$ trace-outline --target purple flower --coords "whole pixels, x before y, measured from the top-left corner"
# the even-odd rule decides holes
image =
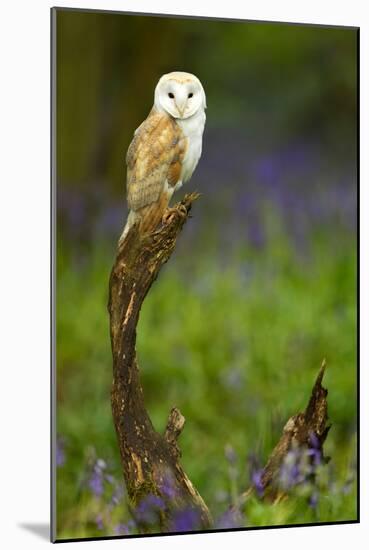
[[[255,488],[257,493],[259,497],[262,497],[264,493],[264,486],[262,481],[263,469],[253,470],[251,477],[253,487]]]
[[[262,479],[263,474],[264,470],[261,466],[261,462],[259,458],[254,454],[250,454],[248,458],[250,475],[251,484],[255,489],[259,497],[262,497],[264,493],[264,487]]]
[[[173,474],[169,472],[165,475],[161,488],[161,492],[164,498],[173,499],[177,495],[177,491],[176,484]]]
[[[117,535],[127,535],[129,534],[129,530],[126,524],[120,523],[114,527],[114,534]]]
[[[314,491],[311,495],[309,499],[309,506],[314,509],[317,507],[318,501],[318,492],[316,491]]]
[[[106,474],[104,474],[104,470],[106,469],[107,465],[103,459],[97,459],[93,466],[92,472],[88,480],[88,486],[91,491],[95,496],[100,497],[104,492],[104,478]]]
[[[118,524],[114,527],[114,534],[117,535],[129,535],[132,531],[132,530],[135,526],[135,524],[133,520],[129,520],[126,524],[122,523]]]
[[[305,477],[300,465],[301,454],[299,449],[291,449],[287,454],[284,459],[282,466],[280,470],[280,483],[285,489],[289,489],[302,482]]]
[[[235,508],[231,508],[224,512],[216,522],[216,528],[221,529],[228,529],[235,528],[243,526],[244,522],[242,515],[239,509]]]
[[[308,456],[312,457],[312,461],[314,466],[318,466],[321,462],[322,457],[321,446],[319,439],[315,433],[311,431],[309,438],[309,448],[307,452]]]
[[[143,499],[135,509],[135,515],[137,522],[147,524],[154,524],[159,523],[160,517],[160,512],[165,509],[165,505],[163,500],[159,497],[153,494],[150,494]]]
[[[103,482],[103,478],[99,472],[94,471],[89,479],[88,485],[91,491],[94,495],[98,497],[102,495],[104,491]]]
[[[320,449],[320,443],[319,439],[316,434],[316,433],[312,431],[309,435],[309,442],[311,447],[313,448]]]
[[[58,437],[56,443],[56,463],[57,467],[60,467],[64,465],[66,459],[65,454],[65,446],[64,439],[60,437]]]
[[[178,532],[182,532],[191,531],[197,529],[201,526],[200,515],[198,511],[192,508],[186,508],[181,510],[174,514],[174,516],[171,527],[171,531]]]
[[[96,527],[97,525],[98,530],[103,530],[104,527],[102,515],[100,513],[95,519]]]
[[[296,464],[293,464],[290,470],[290,479],[291,485],[295,485],[296,484],[300,481],[302,480],[302,476],[300,470],[299,464],[298,463],[294,463]]]

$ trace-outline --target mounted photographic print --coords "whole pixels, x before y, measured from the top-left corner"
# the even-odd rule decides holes
[[[357,426],[358,367],[357,363],[358,67],[358,28],[55,8],[51,10],[52,40],[52,426],[52,540],[61,541],[357,522]]]

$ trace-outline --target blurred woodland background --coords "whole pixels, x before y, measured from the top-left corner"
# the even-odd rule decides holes
[[[125,155],[134,131],[152,108],[154,87],[162,74],[176,69],[196,73],[206,90],[208,107],[202,158],[190,182],[177,195],[196,190],[203,193],[181,235],[174,254],[145,301],[138,327],[137,346],[147,407],[157,430],[163,431],[170,408],[177,405],[188,420],[180,441],[183,467],[217,518],[248,485],[253,463],[264,463],[290,415],[304,408],[323,357],[328,362],[325,384],[329,390],[329,416],[333,425],[326,444],[326,453],[333,458],[322,470],[320,491],[308,505],[301,491],[281,505],[269,507],[254,497],[248,505],[241,524],[247,526],[356,519],[356,379],[357,79],[357,33],[356,29],[294,25],[56,10],[57,67],[57,533],[59,538],[135,533],[128,510],[110,404],[112,371],[107,304],[108,281],[118,238],[126,219],[125,186]]]

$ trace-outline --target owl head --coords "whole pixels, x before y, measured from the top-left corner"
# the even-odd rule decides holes
[[[206,107],[206,98],[204,90],[201,83],[197,77],[191,73],[181,72],[172,72],[162,76],[159,81],[155,90],[154,107],[159,111],[165,111],[173,117],[177,119],[185,119],[191,117],[199,111],[203,111]]]

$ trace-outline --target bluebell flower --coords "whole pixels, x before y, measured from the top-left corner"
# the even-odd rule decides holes
[[[161,485],[161,492],[164,498],[172,499],[176,497],[178,491],[176,487],[176,483],[175,479],[173,475],[169,470],[164,477],[163,481]]]
[[[262,481],[263,469],[259,469],[253,471],[251,476],[252,484],[256,491],[259,497],[262,497],[264,493],[264,486]]]
[[[198,529],[201,525],[201,519],[199,511],[189,507],[179,511],[175,513],[171,525],[171,531],[177,532],[181,532],[192,531]]]
[[[314,509],[317,507],[318,501],[318,493],[315,489],[310,496],[309,501],[309,506]]]
[[[258,496],[262,497],[264,493],[264,486],[262,480],[264,470],[261,466],[261,462],[259,458],[255,453],[251,453],[248,457],[250,481],[252,485],[256,491]]]
[[[60,467],[64,465],[66,459],[65,452],[65,446],[64,439],[60,437],[58,437],[56,443],[56,463],[57,467]]]
[[[107,467],[106,463],[103,459],[99,458],[94,461],[91,472],[88,479],[88,486],[90,490],[95,496],[100,497],[104,492],[104,480],[108,474],[104,473]]]
[[[301,461],[300,463],[301,454],[299,449],[296,448],[289,451],[284,458],[279,474],[279,478],[281,485],[284,489],[290,489],[304,480],[304,473],[301,467]]]
[[[95,521],[96,525],[99,530],[103,530],[104,526],[103,519],[101,514],[100,513],[97,517],[96,515]]]
[[[104,493],[103,478],[100,472],[94,470],[91,475],[89,479],[88,484],[89,488],[94,495],[98,497],[102,495]]]
[[[216,522],[215,527],[218,529],[228,529],[240,527],[244,526],[245,520],[242,516],[241,511],[237,508],[230,508],[224,513],[220,516]]]
[[[114,528],[114,534],[117,535],[130,535],[135,527],[135,522],[132,520],[130,520],[126,523],[121,523],[117,524]]]
[[[322,458],[321,445],[319,440],[317,436],[314,432],[311,432],[309,438],[309,448],[307,452],[308,456],[312,458],[313,465],[317,467],[320,463],[321,465]]]
[[[156,524],[160,522],[160,513],[165,510],[165,504],[162,498],[154,494],[150,494],[143,499],[142,499],[136,508],[134,514],[137,522],[147,524]]]

